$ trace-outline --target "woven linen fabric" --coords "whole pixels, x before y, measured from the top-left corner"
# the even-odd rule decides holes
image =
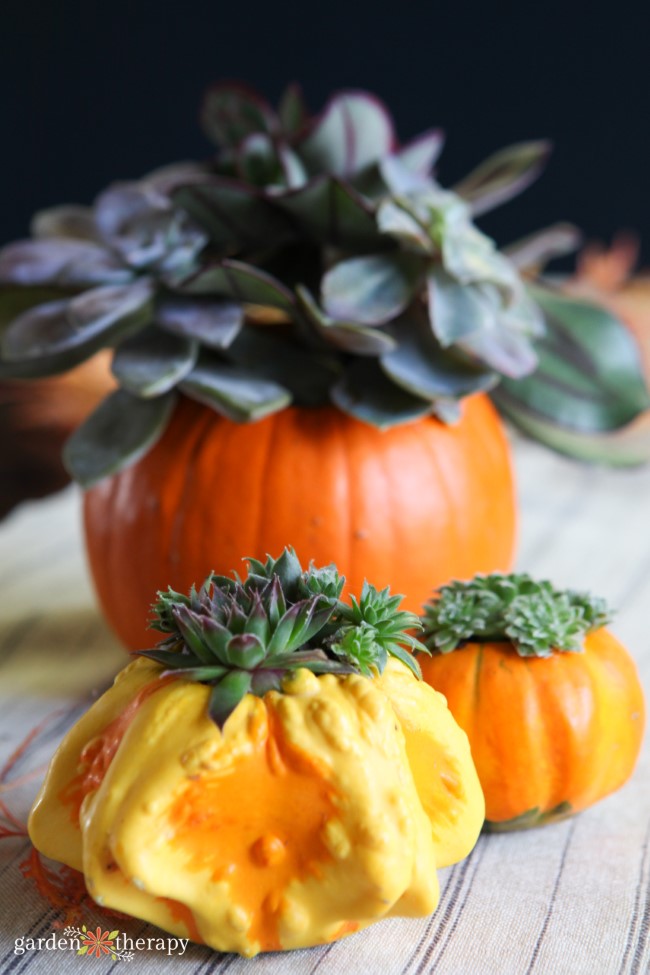
[[[206,975],[426,975],[646,975],[650,967],[650,750],[646,742],[635,776],[622,790],[574,818],[533,831],[483,836],[467,860],[440,872],[441,901],[430,918],[385,921],[340,942],[319,948],[246,959],[190,944],[181,955],[151,946],[136,950],[125,971]],[[0,799],[17,818],[24,821],[49,756],[67,728],[108,684],[126,659],[96,611],[83,556],[77,490],[70,489],[50,500],[23,506],[0,529],[0,766],[35,726],[47,719],[0,783]],[[589,589],[606,597],[618,611],[612,627],[637,660],[647,695],[650,678],[650,470],[614,471],[581,465],[519,438],[515,442],[521,511],[518,567],[563,586]],[[0,973],[8,975],[121,971],[126,963],[56,948],[15,952],[16,939],[61,937],[60,918],[19,870],[29,848],[20,836],[0,842]],[[129,938],[157,939],[167,934],[135,920],[109,921],[98,911],[88,910],[84,920],[89,929],[116,927]]]

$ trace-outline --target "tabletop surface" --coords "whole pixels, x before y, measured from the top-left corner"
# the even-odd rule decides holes
[[[623,789],[572,819],[529,832],[483,835],[467,860],[440,872],[441,899],[436,913],[424,919],[388,920],[330,946],[247,959],[192,945],[169,956],[153,944],[134,952],[130,972],[181,972],[185,975],[333,975],[340,972],[370,975],[644,975],[650,970],[650,750],[647,739],[634,776]],[[24,505],[0,526],[0,768],[36,725],[42,727],[0,780],[0,800],[19,820],[24,820],[48,759],[61,736],[124,664],[124,655],[98,615],[84,561],[77,490],[72,488],[46,501]],[[606,597],[617,612],[612,628],[636,658],[647,695],[650,682],[650,469],[615,471],[582,465],[518,438],[514,442],[521,510],[518,567],[560,585],[588,589]],[[113,971],[124,963],[47,947],[16,953],[16,939],[61,936],[60,917],[20,872],[29,846],[22,837],[0,841],[0,971],[5,975]],[[120,930],[133,939],[161,937],[157,929],[136,921],[120,921]],[[89,910],[84,920],[89,928],[108,925],[105,917]]]

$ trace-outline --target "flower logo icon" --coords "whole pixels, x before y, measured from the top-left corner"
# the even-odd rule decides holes
[[[113,961],[124,960],[128,961],[132,960],[133,952],[121,950],[116,940],[120,933],[117,929],[113,931],[105,931],[99,926],[93,931],[89,930],[84,923],[80,928],[67,927],[64,933],[70,937],[74,937],[79,940],[80,946],[77,950],[77,955],[98,958],[109,954]]]

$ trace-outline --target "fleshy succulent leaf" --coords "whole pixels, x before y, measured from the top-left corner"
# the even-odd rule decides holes
[[[650,407],[650,395],[644,381],[639,352],[630,331],[608,311],[584,301],[574,299],[545,288],[536,287],[531,291],[545,315],[546,333],[536,346],[540,365],[533,374],[516,383],[506,380],[497,395],[497,400],[516,422],[519,407],[541,421],[569,431],[590,435],[619,429]]]
[[[276,207],[290,217],[300,236],[320,244],[344,245],[353,247],[376,246],[380,240],[372,210],[367,202],[349,185],[336,178],[320,175],[299,188],[278,196],[274,200]]]
[[[30,225],[30,230],[33,237],[38,239],[59,238],[67,238],[79,240],[97,241],[98,235],[94,217],[94,213],[91,207],[73,204],[66,204],[39,211],[33,216]]]
[[[426,178],[430,177],[433,168],[444,146],[445,136],[441,129],[435,128],[425,132],[396,150],[395,155],[404,166],[419,177]]]
[[[239,249],[244,245],[258,245],[273,241],[276,245],[291,238],[295,235],[289,219],[266,198],[260,189],[245,183],[223,178],[212,177],[203,183],[194,182],[178,188],[173,195],[174,202],[184,210],[206,230],[214,247]]]
[[[433,408],[431,401],[414,395],[394,384],[382,370],[376,361],[368,359],[363,360],[359,359],[351,364],[344,375],[332,388],[330,394],[333,403],[343,412],[380,429],[388,429],[393,426],[432,414]]]
[[[474,215],[478,216],[506,202],[519,193],[537,178],[544,166],[551,150],[550,142],[539,140],[514,144],[495,153],[455,186],[455,191],[470,203]]]
[[[300,306],[320,337],[330,344],[343,351],[358,355],[376,356],[390,351],[396,347],[395,340],[384,332],[374,327],[366,327],[353,322],[336,321],[322,311],[311,294],[306,288],[298,286],[296,292]]]
[[[396,141],[392,119],[386,107],[378,99],[365,91],[342,91],[331,98],[309,134],[298,146],[299,153],[311,173],[325,172],[348,178],[392,151]]]
[[[390,332],[396,343],[395,349],[381,356],[381,368],[390,379],[412,395],[433,401],[439,398],[462,397],[472,393],[489,389],[495,384],[497,378],[495,374],[470,362],[461,359],[443,348],[434,335],[423,314],[415,308],[403,315],[391,325]]]
[[[70,288],[85,288],[103,284],[122,284],[128,282],[132,276],[131,271],[122,264],[117,257],[98,242],[60,237],[20,241],[6,245],[0,251],[0,285],[41,286],[52,286]]]
[[[564,257],[578,250],[582,242],[582,234],[578,228],[568,223],[562,222],[548,227],[527,236],[504,248],[503,252],[519,271],[538,272],[542,270],[548,262],[554,259]]]
[[[205,265],[197,272],[178,284],[178,290],[191,295],[219,295],[230,298],[241,303],[250,303],[282,309],[290,312],[294,305],[294,299],[290,291],[278,280],[271,275],[251,265],[233,260],[224,260],[218,263],[210,263]]]
[[[423,271],[423,264],[417,256],[404,254],[392,255],[387,254],[358,257],[342,261],[335,265],[324,275],[322,283],[322,299],[325,312],[334,319],[368,325],[376,325],[388,322],[401,313],[411,303]]]
[[[214,686],[210,694],[209,713],[213,721],[221,728],[240,702],[250,692],[252,681],[252,676],[249,672],[240,670],[231,670]]]
[[[153,268],[170,271],[191,267],[195,258],[205,245],[207,236],[182,210],[174,208],[168,196],[160,191],[155,182],[143,180],[139,182],[117,183],[101,193],[95,204],[95,220],[99,234],[112,251],[117,252],[128,266],[136,269]]]
[[[291,136],[301,131],[307,122],[308,114],[300,85],[294,82],[288,85],[281,97],[278,108],[278,115],[284,132]]]
[[[160,437],[164,431],[171,416],[175,400],[173,393],[147,400],[140,399],[123,390],[117,390],[101,403],[67,441],[63,453],[63,461],[70,474],[84,487],[90,487],[105,477],[114,474],[146,453]]]
[[[584,635],[605,625],[612,617],[604,601],[587,593],[555,589],[549,581],[537,581],[525,574],[495,574],[477,577],[467,582],[455,581],[438,589],[435,596],[426,606],[422,620],[424,627],[424,641],[432,652],[448,653],[468,642],[509,641],[520,656],[548,657],[555,651],[578,652],[583,649]]]
[[[286,407],[291,401],[291,395],[285,388],[274,382],[260,377],[253,372],[223,362],[204,354],[193,369],[180,384],[180,390],[190,397],[214,409],[219,413],[236,422],[247,422],[260,419]]]
[[[174,296],[164,296],[157,305],[155,312],[155,321],[162,328],[182,338],[195,340],[208,348],[215,349],[226,349],[236,337],[243,324],[244,315],[240,305],[232,301],[215,299],[189,298]]]
[[[37,375],[60,371],[86,359],[105,344],[138,330],[150,320],[152,312],[151,290],[146,283],[139,282],[131,285],[110,285],[85,292],[71,299],[43,304],[24,312],[5,329],[2,335],[2,358],[8,362],[33,364]]]
[[[199,348],[198,342],[162,331],[154,326],[150,326],[134,336],[123,341],[116,350],[112,362],[112,371],[118,380],[122,388],[137,396],[148,398],[161,395],[170,391],[191,371],[197,360]]]
[[[210,86],[205,95],[201,112],[201,122],[204,132],[217,146],[237,148],[245,138],[253,133],[272,132],[277,128],[277,119],[273,110],[264,98],[253,89],[239,82],[227,81]]]
[[[258,377],[278,384],[290,392],[293,402],[302,405],[321,405],[327,398],[329,389],[340,375],[340,366],[329,350],[321,353],[307,349],[288,335],[276,336],[274,329],[245,326],[227,352],[227,357],[236,365],[251,372]]]

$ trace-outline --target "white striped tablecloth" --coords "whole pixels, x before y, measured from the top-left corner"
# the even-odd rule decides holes
[[[420,920],[389,920],[331,946],[246,960],[191,944],[183,955],[168,957],[156,949],[137,951],[127,970],[140,973],[177,972],[189,975],[426,975],[647,975],[650,966],[650,750],[646,743],[634,777],[623,789],[575,818],[540,829],[508,835],[484,835],[466,861],[440,872],[441,900],[435,915]],[[0,527],[0,747],[4,761],[43,716],[53,716],[0,787],[0,797],[19,818],[25,817],[43,767],[63,733],[124,663],[124,656],[98,616],[83,558],[77,491],[71,488],[50,500],[23,506]],[[586,466],[557,456],[531,442],[515,439],[521,512],[518,567],[561,585],[589,589],[606,597],[618,611],[613,628],[636,658],[648,696],[650,676],[650,469],[615,471]],[[16,938],[46,938],[56,931],[57,915],[19,872],[27,847],[22,838],[0,842],[0,972],[4,975],[119,971],[125,963],[45,949],[14,953]],[[139,922],[124,921],[120,929],[132,938],[156,935],[156,930]],[[88,914],[87,926],[107,925],[102,916]]]

